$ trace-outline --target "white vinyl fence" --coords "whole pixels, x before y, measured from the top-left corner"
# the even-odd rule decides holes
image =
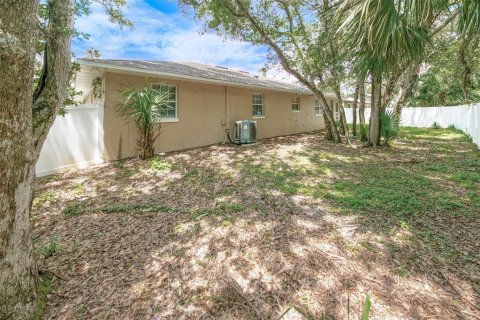
[[[470,135],[474,143],[480,147],[480,103],[475,104],[447,107],[424,107],[404,108],[402,112],[401,123],[402,126],[413,127],[431,127],[434,122],[445,128],[452,125]],[[353,113],[351,108],[345,108],[347,123],[352,123]],[[365,116],[367,123],[370,116],[370,108],[365,108]]]
[[[103,148],[103,105],[99,104],[85,104],[69,107],[65,116],[58,116],[50,130],[44,144],[38,161],[36,165],[36,176],[43,176],[63,171],[74,168],[82,168],[94,164],[103,162],[102,158]]]

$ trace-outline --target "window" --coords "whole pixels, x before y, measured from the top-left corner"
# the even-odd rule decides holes
[[[335,104],[335,109],[334,114],[335,120],[339,120],[340,118],[339,108],[339,104],[337,101]]]
[[[161,109],[160,113],[162,119],[177,119],[177,88],[175,85],[161,84],[153,84],[152,89],[156,90],[163,96],[164,100],[160,107]]]
[[[300,110],[300,97],[295,97],[293,98],[292,99],[292,111],[297,112],[301,111]]]
[[[255,93],[252,96],[252,103],[253,109],[252,113],[254,117],[260,117],[264,116],[263,105],[263,94],[259,94]]]
[[[319,100],[315,100],[314,111],[315,115],[318,116],[322,115],[322,109],[320,103],[320,101]]]

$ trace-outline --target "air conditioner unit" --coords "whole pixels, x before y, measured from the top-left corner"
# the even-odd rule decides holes
[[[252,120],[241,120],[235,122],[235,140],[243,144],[256,143],[257,141],[256,133],[257,131],[257,122]]]

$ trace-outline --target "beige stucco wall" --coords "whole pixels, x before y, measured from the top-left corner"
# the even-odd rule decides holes
[[[277,91],[232,87],[168,79],[150,78],[140,76],[105,72],[104,143],[104,160],[117,160],[121,136],[122,147],[121,154],[123,158],[137,156],[136,145],[137,130],[132,122],[125,123],[116,113],[115,107],[122,99],[117,91],[126,89],[130,84],[141,90],[146,83],[158,82],[172,84],[177,86],[177,112],[179,122],[161,123],[162,133],[156,143],[156,152],[163,152],[186,149],[201,146],[222,142],[228,117],[228,124],[233,136],[234,122],[237,120],[254,119],[252,115],[252,93],[262,93],[264,97],[264,117],[255,119],[258,125],[257,136],[263,138],[312,131],[324,128],[323,117],[314,115],[314,95],[303,95],[300,99],[300,112],[292,112],[291,101],[296,94]]]

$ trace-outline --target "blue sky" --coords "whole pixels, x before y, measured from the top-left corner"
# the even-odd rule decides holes
[[[224,39],[214,33],[199,34],[203,27],[193,20],[193,14],[184,14],[179,11],[176,1],[170,0],[129,0],[129,6],[126,10],[126,15],[135,25],[135,30],[123,29],[109,22],[107,17],[98,6],[93,5],[91,15],[77,18],[76,27],[79,31],[90,34],[90,39],[81,41],[75,40],[72,46],[76,57],[82,57],[87,49],[92,48],[99,49],[102,58],[139,59],[183,61],[206,63],[213,65],[220,65],[255,73],[258,69],[263,67],[266,61],[266,47],[253,46],[248,43]]]

